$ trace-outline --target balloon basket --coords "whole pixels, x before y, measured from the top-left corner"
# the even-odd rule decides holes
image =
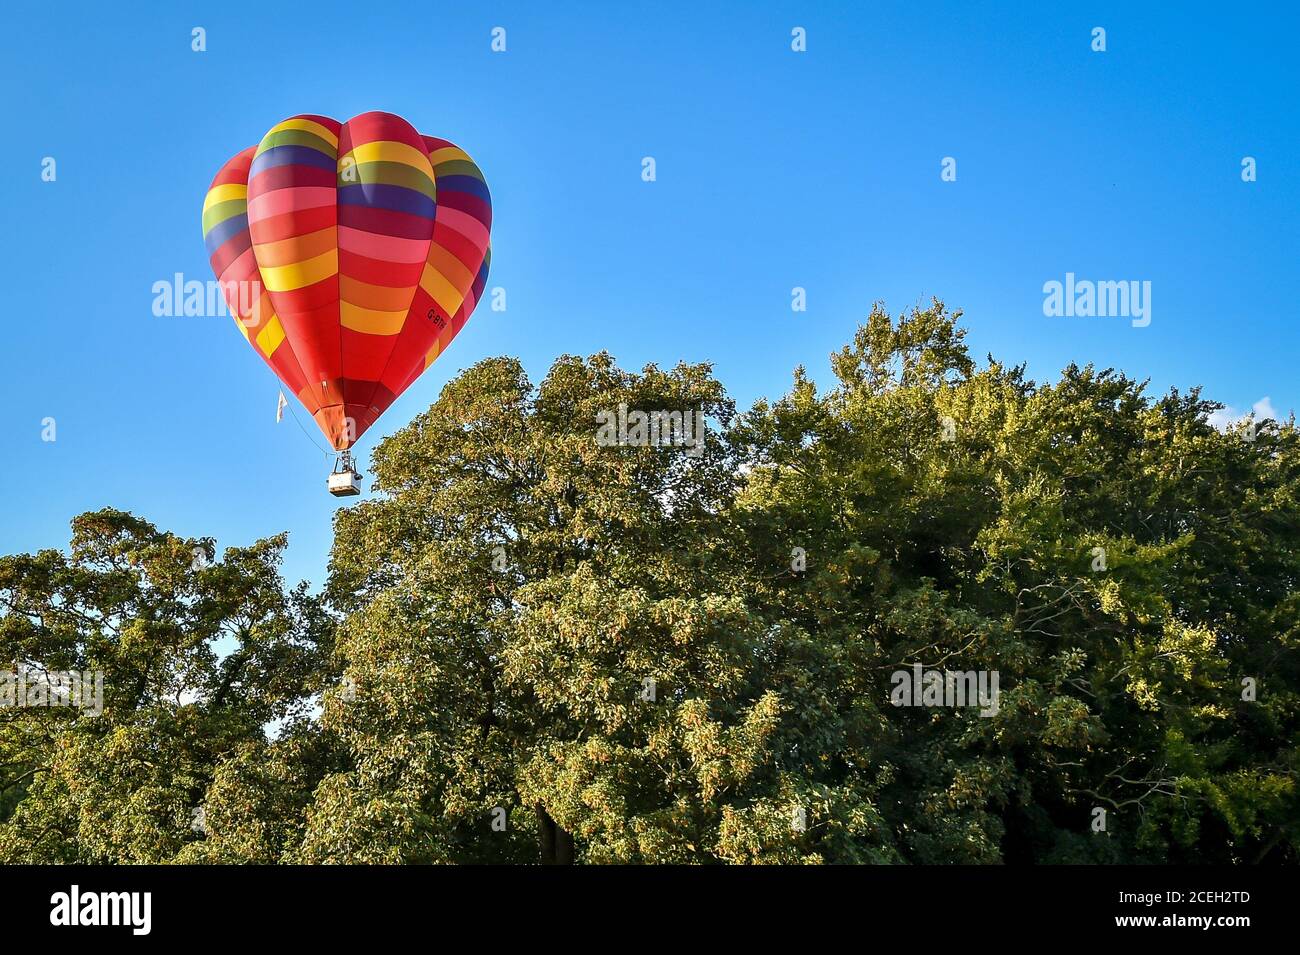
[[[330,494],[337,497],[354,496],[361,494],[361,481],[362,475],[356,470],[350,452],[343,452],[337,460],[333,472],[328,476],[327,486]]]

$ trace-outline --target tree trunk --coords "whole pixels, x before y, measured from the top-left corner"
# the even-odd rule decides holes
[[[572,835],[557,825],[542,805],[538,804],[535,808],[539,831],[540,862],[544,865],[572,865],[574,860],[574,847]]]
[[[557,825],[555,833],[555,864],[562,865],[572,865],[574,861],[574,842],[572,834],[564,830]]]

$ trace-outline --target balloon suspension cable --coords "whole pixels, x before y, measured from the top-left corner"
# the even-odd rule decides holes
[[[297,414],[292,402],[286,402],[285,406],[288,410],[292,419],[299,429],[311,444],[328,459],[331,452],[322,446],[310,433],[303,425]]]
[[[356,468],[350,447],[338,453],[334,469],[336,473],[340,473],[351,472],[360,476]]]

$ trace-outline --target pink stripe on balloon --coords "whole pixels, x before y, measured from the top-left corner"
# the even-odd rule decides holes
[[[423,263],[427,257],[429,245],[429,239],[412,239],[378,234],[345,226],[338,226],[338,249],[378,260],[406,264]]]
[[[255,255],[254,250],[251,245],[247,250],[235,259],[219,277],[220,282],[246,280],[250,275],[256,274]]]
[[[465,212],[445,206],[439,206],[436,213],[436,224],[444,224],[465,236],[481,249],[486,249],[490,236],[489,231],[480,220]]]
[[[249,199],[247,213],[251,224],[258,220],[285,213],[329,206],[333,206],[336,201],[336,189],[328,187],[297,187],[274,190]]]

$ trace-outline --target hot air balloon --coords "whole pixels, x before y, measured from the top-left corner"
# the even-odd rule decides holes
[[[350,456],[353,445],[386,409],[444,351],[472,313],[486,284],[490,257],[491,200],[482,172],[464,150],[445,140],[420,134],[400,116],[370,111],[342,123],[320,115],[297,115],[272,127],[257,145],[239,152],[220,169],[209,188],[203,207],[203,232],[212,268],[236,323],[247,340],[314,419],[339,456],[328,486],[335,495],[358,494],[360,477]]]

